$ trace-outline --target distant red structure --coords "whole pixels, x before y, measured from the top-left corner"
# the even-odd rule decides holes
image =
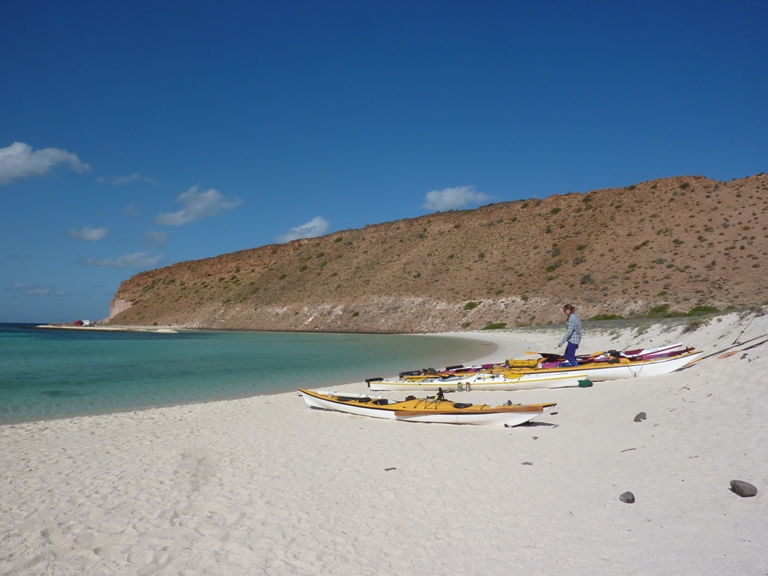
[[[72,326],[83,326],[84,324],[85,323],[81,320],[77,320],[72,323]]]

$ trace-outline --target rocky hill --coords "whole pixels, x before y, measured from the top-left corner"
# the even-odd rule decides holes
[[[481,329],[489,324],[524,325],[563,322],[562,305],[572,301],[583,319],[599,315],[643,315],[666,304],[668,310],[685,312],[699,305],[721,309],[761,304],[768,300],[768,283],[765,276],[768,251],[768,175],[759,175],[723,183],[699,176],[658,179],[631,186],[487,205],[474,210],[453,211],[337,232],[323,237],[270,245],[139,273],[121,284],[111,306],[110,323],[174,325],[188,327],[267,330],[409,332]]]

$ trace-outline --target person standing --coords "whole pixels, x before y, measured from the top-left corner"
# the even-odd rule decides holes
[[[557,346],[561,348],[563,344],[567,343],[565,354],[566,361],[559,366],[577,366],[576,352],[581,341],[582,333],[582,327],[580,318],[575,313],[575,307],[571,304],[566,304],[563,309],[567,319],[567,329],[565,334]]]

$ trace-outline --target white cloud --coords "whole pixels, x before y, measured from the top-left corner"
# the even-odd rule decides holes
[[[97,241],[102,239],[106,236],[108,229],[104,227],[96,228],[92,228],[89,226],[84,226],[81,230],[73,229],[68,232],[68,235],[72,238],[89,241]]]
[[[326,233],[329,227],[329,222],[317,215],[313,220],[299,226],[292,228],[287,233],[276,237],[277,241],[282,243],[303,238],[312,238],[320,236]]]
[[[79,261],[86,265],[100,267],[133,268],[148,268],[157,264],[164,255],[150,256],[148,252],[138,252],[119,257],[116,259],[109,258],[97,260],[95,259],[84,259]]]
[[[471,203],[478,204],[492,199],[492,197],[482,192],[475,192],[475,186],[460,186],[462,187],[448,188],[440,191],[434,190],[427,193],[423,207],[430,210],[442,211],[460,208]]]
[[[114,178],[112,182],[112,186],[123,186],[135,181],[147,182],[155,185],[159,185],[157,181],[150,177],[144,176],[137,172],[127,176],[122,176]],[[101,178],[100,181],[104,181]]]
[[[242,203],[238,198],[233,201],[225,201],[220,192],[214,189],[210,189],[205,192],[197,193],[198,186],[194,186],[178,196],[177,202],[185,204],[185,208],[177,212],[162,214],[158,215],[155,222],[162,225],[173,226],[179,226],[206,217],[214,216],[236,207]]]
[[[160,247],[165,246],[168,240],[168,234],[164,232],[151,231],[147,231],[145,234],[144,244],[151,247]]]
[[[31,284],[15,283],[11,285],[11,289],[18,291],[23,292],[30,295],[47,295],[51,293],[52,288],[50,286],[35,284]]]
[[[65,296],[69,295],[66,291],[55,291],[51,285],[38,284],[14,283],[7,289],[10,291],[32,296]]]
[[[68,163],[72,169],[78,172],[90,171],[90,166],[81,162],[77,156],[66,151],[53,148],[47,148],[33,152],[29,145],[15,141],[10,147],[0,148],[0,185],[5,185],[14,180],[34,176],[46,175],[54,165],[61,163]]]

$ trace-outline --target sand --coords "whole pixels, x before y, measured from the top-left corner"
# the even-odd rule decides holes
[[[768,318],[732,314],[690,334],[657,326],[639,335],[630,328],[612,334],[586,331],[583,351],[685,342],[713,355],[686,370],[666,376],[596,384],[590,388],[511,392],[464,392],[454,398],[486,403],[557,401],[557,408],[528,425],[513,428],[404,423],[309,409],[296,393],[124,413],[2,426],[0,436],[0,574],[244,574],[768,574],[768,428],[768,343],[743,351],[765,337],[734,348],[739,353],[718,358],[738,337],[743,342],[768,333]],[[499,345],[489,361],[523,356],[526,349],[553,350],[562,328],[521,335],[513,332],[471,334]],[[758,496],[743,499],[728,489],[733,478],[757,486]],[[635,494],[635,504],[624,504],[618,497],[628,490]],[[337,390],[364,391],[364,383],[339,386]],[[642,410],[648,419],[633,421]]]

